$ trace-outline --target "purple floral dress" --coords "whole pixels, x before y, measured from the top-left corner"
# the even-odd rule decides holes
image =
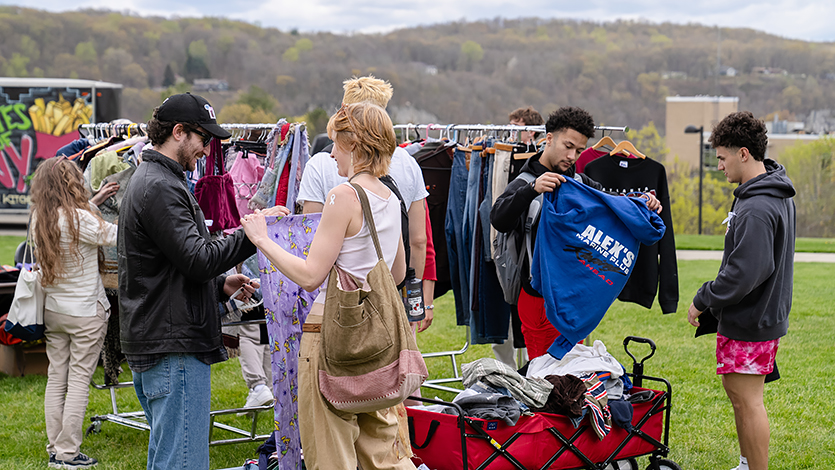
[[[300,465],[300,437],[298,427],[298,354],[303,324],[318,293],[318,289],[309,293],[282,274],[259,249],[258,260],[272,361],[273,393],[276,398],[274,414],[275,438],[279,459],[279,469],[298,469]],[[316,229],[322,214],[305,214],[281,217],[266,217],[269,236],[280,246],[292,254],[306,259]]]

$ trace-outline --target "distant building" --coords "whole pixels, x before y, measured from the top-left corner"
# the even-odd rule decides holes
[[[788,72],[784,69],[773,67],[753,67],[751,73],[756,74],[768,76],[775,75],[788,75]]]
[[[192,88],[193,91],[229,91],[229,86],[227,81],[220,79],[213,79],[195,79]]]
[[[720,75],[732,77],[736,76],[738,73],[736,69],[732,67],[723,67],[720,71]]]
[[[813,134],[829,134],[835,132],[835,113],[829,109],[823,109],[819,110],[813,110],[806,119],[804,123],[806,133]]]
[[[738,110],[739,97],[705,96],[672,96],[666,98],[666,121],[665,125],[666,133],[665,137],[667,146],[670,150],[668,161],[672,161],[676,155],[683,161],[687,162],[694,168],[698,168],[699,158],[699,134],[685,134],[684,129],[691,125],[704,128],[704,142],[707,147],[707,139],[714,125],[726,116]]]
[[[775,120],[765,122],[768,134],[770,135],[779,134],[805,134],[805,123],[801,121],[778,120],[775,115]]]
[[[781,152],[790,147],[800,143],[806,143],[817,140],[825,136],[826,135],[814,134],[801,134],[797,133],[785,134],[773,134],[769,131],[768,136],[768,143],[766,153],[766,157],[779,162]]]
[[[420,72],[429,75],[437,75],[439,71],[437,66],[416,61],[411,64]]]

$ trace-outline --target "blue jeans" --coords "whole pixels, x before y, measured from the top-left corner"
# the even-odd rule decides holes
[[[464,243],[463,228],[465,203],[467,194],[467,186],[468,174],[466,166],[466,153],[456,149],[454,153],[445,223],[445,231],[449,264],[451,287],[454,295],[457,326],[469,325],[469,300],[463,300],[469,298],[468,288],[469,284],[469,262],[470,252],[469,247]]]
[[[167,355],[148,371],[133,374],[134,388],[151,429],[149,438],[147,470],[185,469],[204,470],[209,469],[209,429],[210,423],[211,367],[193,356],[181,353]]]
[[[500,342],[506,340],[510,319],[510,307],[504,300],[491,254],[490,229],[490,212],[492,208],[492,173],[494,165],[494,154],[489,154],[483,160],[483,167],[481,186],[484,198],[480,206],[478,215],[481,225],[481,240],[475,241],[483,243],[481,250],[481,256],[471,262],[478,264],[478,270],[477,283],[470,288],[477,292],[479,311],[473,313],[476,318],[474,332],[474,344],[480,344],[486,342]],[[492,146],[493,142],[489,141],[485,144]]]

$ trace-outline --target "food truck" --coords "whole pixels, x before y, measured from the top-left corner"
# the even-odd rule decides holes
[[[27,179],[41,161],[55,156],[57,150],[78,138],[78,125],[110,121],[120,117],[122,85],[91,80],[47,78],[16,78],[0,77],[0,224],[18,224],[27,222],[29,197]]]

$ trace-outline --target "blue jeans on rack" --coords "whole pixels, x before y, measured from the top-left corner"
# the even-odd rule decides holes
[[[450,180],[450,186],[446,213],[445,226],[451,285],[454,296],[457,326],[469,325],[469,302],[464,300],[469,298],[469,250],[464,241],[463,233],[464,227],[464,212],[467,193],[468,172],[466,166],[466,153],[456,149],[454,154]]]
[[[150,428],[147,465],[147,470],[205,470],[209,468],[209,443],[211,380],[211,367],[190,354],[175,353],[165,356],[153,367],[145,372],[133,373],[134,387]]]
[[[474,265],[476,246],[474,242],[476,235],[476,224],[477,220],[482,161],[481,152],[474,150],[471,154],[467,182],[466,199],[464,208],[463,231],[465,277],[462,280],[462,287],[467,286],[463,289],[464,297],[464,305],[469,325],[472,321],[473,302],[478,302],[473,289],[475,276]]]
[[[492,207],[492,176],[491,171],[494,158],[493,154],[485,153],[481,161],[481,168],[477,192],[479,205],[476,217],[478,238],[473,240],[472,275],[470,288],[474,298],[472,313],[471,341],[476,344],[506,341],[510,318],[510,307],[504,300],[490,252],[489,222],[489,214]],[[483,143],[484,148],[492,147],[493,141],[489,139]]]

